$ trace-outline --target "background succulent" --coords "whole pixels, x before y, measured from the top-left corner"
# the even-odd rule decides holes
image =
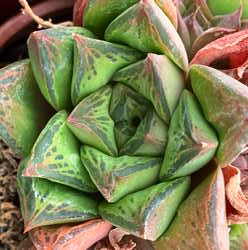
[[[247,6],[227,1],[226,8],[214,1],[130,0],[120,2],[116,0],[97,0],[77,1],[75,6],[74,23],[83,27],[60,27],[38,31],[31,34],[27,42],[30,58],[10,65],[0,70],[0,135],[22,159],[18,173],[18,187],[25,227],[35,245],[55,249],[68,249],[75,243],[84,250],[109,234],[110,244],[115,233],[121,239],[123,235],[129,234],[152,242],[142,241],[136,245],[148,244],[150,249],[224,249],[235,248],[244,237],[246,224],[248,220],[247,175],[247,132],[248,90],[246,85],[247,37],[248,32],[246,28]],[[233,227],[229,237],[228,224],[244,224]],[[136,246],[129,242],[129,250]],[[90,234],[84,241],[85,231]],[[112,225],[118,228],[110,232]],[[190,67],[187,61],[192,58]]]

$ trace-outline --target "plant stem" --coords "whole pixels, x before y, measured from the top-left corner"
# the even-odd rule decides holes
[[[53,24],[51,20],[46,21],[46,20],[43,19],[35,14],[27,1],[28,0],[19,0],[19,2],[23,9],[22,8],[23,13],[29,15],[35,22],[39,24],[39,28],[53,28],[58,27],[73,26],[73,23],[69,21],[57,24]]]

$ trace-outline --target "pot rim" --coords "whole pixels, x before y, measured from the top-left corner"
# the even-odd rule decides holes
[[[30,25],[34,24],[34,20],[29,16],[21,13],[14,16],[12,17],[0,26],[0,50],[4,49],[4,48],[17,40],[22,37],[26,35],[25,34],[24,30],[30,27]],[[32,8],[35,14],[36,14],[41,17],[50,16],[48,15],[53,15],[56,13],[67,10],[67,9],[71,11],[72,7],[73,9],[74,1],[72,0],[47,0],[33,6]]]

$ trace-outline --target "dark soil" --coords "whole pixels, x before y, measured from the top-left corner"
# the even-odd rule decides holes
[[[23,223],[19,209],[19,202],[16,187],[16,174],[19,160],[17,159],[6,145],[6,144],[0,141],[0,249],[3,250],[16,249],[20,241],[24,238],[22,233],[23,231]]]

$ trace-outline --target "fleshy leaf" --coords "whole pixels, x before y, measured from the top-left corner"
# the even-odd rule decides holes
[[[243,11],[243,18],[247,18],[248,16],[248,8],[247,1],[245,0],[225,0],[224,4],[222,0],[207,0],[207,3],[213,15],[223,15],[234,12],[236,10],[240,7],[242,3]]]
[[[198,36],[199,37],[203,32],[203,27],[202,27],[197,19],[197,11],[195,11],[195,12],[188,16],[184,18],[184,21],[187,26],[189,31],[190,31],[190,38],[192,44]]]
[[[146,113],[151,107],[150,103],[146,99],[136,92],[130,88],[123,84],[118,83],[114,85],[113,90],[111,102],[109,110],[110,114],[112,118],[115,123],[115,136],[117,145],[119,149],[135,134],[137,128],[141,121],[144,117]]]
[[[191,51],[193,57],[200,49],[217,39],[223,37],[236,31],[235,29],[230,29],[219,27],[214,27],[212,28],[211,28],[202,33],[199,37],[197,37],[192,46]]]
[[[181,13],[178,11],[178,26],[177,31],[181,38],[184,44],[186,50],[189,55],[191,51],[191,45],[190,32],[182,16],[181,17]]]
[[[46,123],[51,113],[51,109],[46,104],[40,93],[32,72],[30,62],[29,60],[24,60],[12,64],[0,70],[0,136],[17,155],[22,156],[28,155],[32,147],[42,128]]]
[[[154,157],[158,156],[162,156],[164,154],[165,148],[167,141],[167,133],[168,129],[166,125],[157,115],[154,110],[149,110],[144,119],[140,123],[138,127],[134,136],[129,140],[124,145],[120,150],[120,154],[123,155],[146,156]]]
[[[191,64],[200,64],[209,66],[223,70],[226,69],[235,68],[242,65],[246,61],[248,57],[248,50],[247,46],[248,40],[248,29],[241,31],[230,34],[216,40],[208,44],[197,52],[193,59],[192,58]]]
[[[199,105],[196,99],[188,90],[184,90],[181,96],[179,104],[172,118],[169,129],[169,135],[168,144],[166,148],[164,161],[160,173],[160,179],[171,179],[183,176],[189,175],[198,170],[213,158],[218,145],[218,140],[214,130],[210,126],[203,116]]]
[[[224,167],[234,161],[237,157],[246,147],[248,139],[248,125],[247,121],[248,105],[248,88],[240,82],[219,71],[209,67],[201,65],[193,65],[190,70],[191,83],[193,90],[201,105],[206,119],[211,123],[218,133],[220,143],[217,152],[217,159],[220,166]]]
[[[83,98],[92,93],[109,82],[114,73],[121,68],[137,61],[143,57],[142,53],[128,47],[99,40],[93,39],[78,35],[73,36],[75,40],[74,53],[74,65],[73,74],[71,95],[72,97],[72,101],[74,105],[78,104]]]
[[[73,61],[73,49],[74,45],[73,36],[74,33],[92,37],[94,36],[91,32],[83,28],[77,27],[64,27],[62,28],[53,28],[34,32],[29,36],[28,45],[29,55],[31,59],[32,68],[36,79],[42,93],[46,99],[56,110],[67,109],[71,108],[70,92],[71,88],[71,82],[73,67],[72,63]]]
[[[20,199],[22,215],[24,219],[25,228],[25,232],[29,231],[34,228],[42,226],[76,222],[80,222],[95,218],[97,217],[97,201],[93,200],[82,193],[66,186],[45,180],[45,179],[25,177],[22,175],[25,169],[28,160],[27,158],[22,161],[19,167],[17,177],[17,186]]]
[[[80,102],[75,108],[68,118],[67,123],[69,127],[79,140],[84,143],[92,146],[110,155],[117,155],[117,149],[115,140],[114,129],[114,123],[110,116],[108,111],[111,99],[112,92],[112,88],[109,86],[104,86],[87,97]]]
[[[240,8],[233,12],[233,13],[225,15],[219,16],[215,16],[212,21],[214,25],[218,27],[222,27],[226,28],[239,30],[241,27],[241,17],[243,9],[240,6]]]
[[[241,225],[233,225],[231,226],[231,230],[229,234],[230,238],[230,250],[244,250],[248,249],[248,224],[245,224]]]
[[[176,216],[169,228],[159,240],[153,243],[155,250],[168,249],[182,249],[186,250],[193,249],[214,249],[229,250],[228,226],[226,221],[225,200],[225,193],[223,176],[221,170],[219,168],[212,173],[198,186],[197,186],[184,202],[180,206]]]
[[[56,182],[87,192],[96,192],[97,190],[92,182],[88,173],[82,164],[80,158],[80,144],[67,126],[66,121],[68,114],[64,111],[60,111],[50,119],[50,120],[39,136],[35,143],[30,155],[30,159],[24,172],[24,176],[31,177],[38,177],[47,179]]]
[[[105,0],[104,2],[101,0],[78,0],[75,7],[74,12],[74,20],[78,23],[76,24],[82,25],[97,34],[102,35],[109,24],[112,21],[119,15],[130,7],[138,2],[140,0],[127,0],[123,1],[115,0]],[[177,27],[177,21],[176,8],[172,0],[155,0],[155,1],[161,9],[168,17],[175,27]]]
[[[29,236],[36,247],[37,250],[61,250],[82,249],[87,249],[97,242],[103,238],[107,236],[112,227],[113,226],[109,223],[100,219],[96,219],[77,225],[51,226],[36,228],[29,232]]]
[[[140,190],[156,183],[158,179],[159,172],[161,164],[161,159],[152,157],[140,157],[128,156],[112,157],[105,154],[91,147],[87,146],[83,146],[81,152],[81,158],[84,165],[87,169],[92,179],[97,187],[104,197],[108,202],[114,202],[122,198],[126,195],[133,192]]]
[[[159,116],[167,123],[169,123],[170,118],[175,109],[182,90],[184,87],[184,77],[182,72],[164,55],[148,54],[146,59],[133,64],[124,68],[119,71],[114,75],[113,80],[116,81],[121,82],[131,87],[148,99],[153,104],[154,108]]]
[[[129,194],[119,201],[113,204],[108,204],[105,202],[101,203],[99,207],[99,212],[102,217],[110,222],[114,225],[132,234],[142,238],[154,241],[164,232],[171,222],[176,212],[179,205],[185,197],[189,189],[190,183],[190,177],[184,177],[168,182],[164,182],[135,193]]]
[[[156,4],[154,1],[142,0],[130,8],[115,19],[108,27],[105,33],[105,39],[111,42],[124,43],[130,46],[145,52],[162,54],[166,55],[182,69],[187,71],[188,64],[187,55],[183,43],[176,30],[170,21],[160,8]]]

